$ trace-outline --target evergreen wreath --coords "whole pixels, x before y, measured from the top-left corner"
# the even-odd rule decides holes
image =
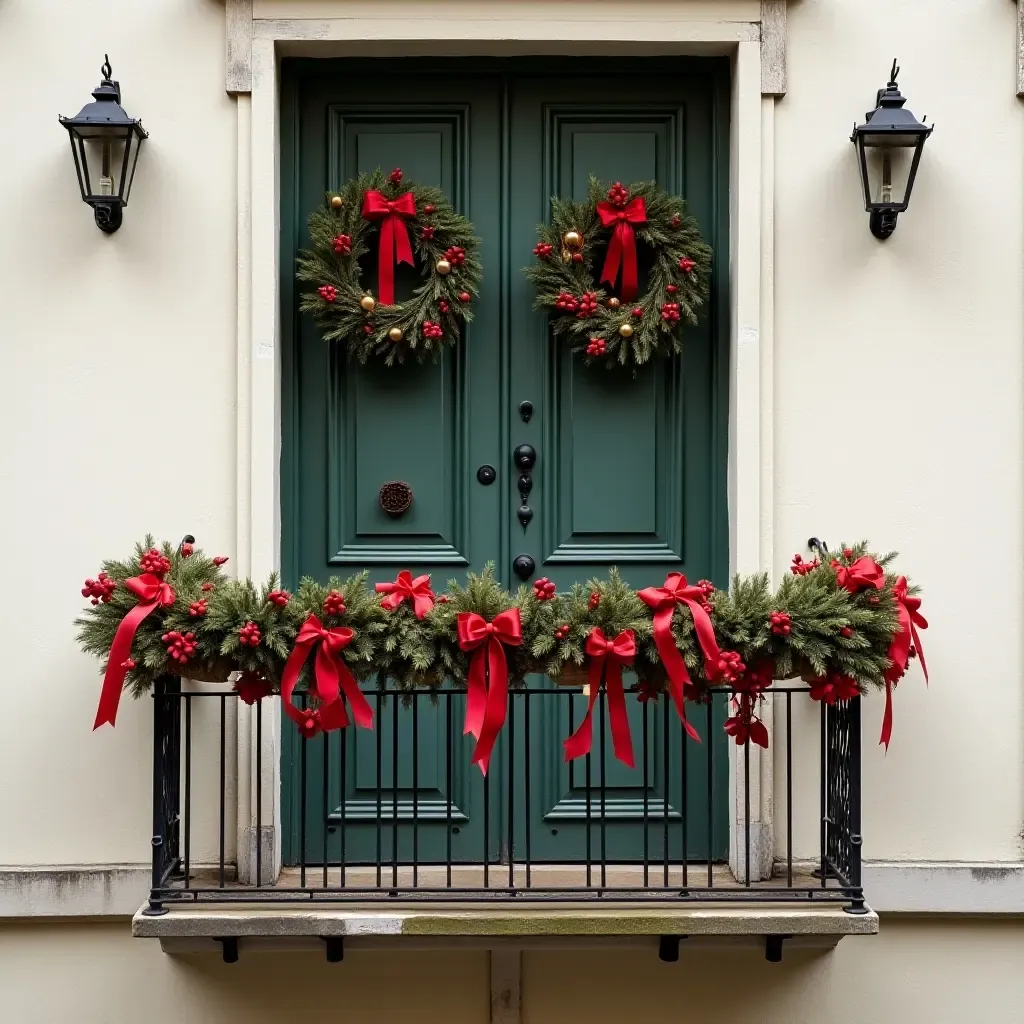
[[[665,357],[683,352],[683,323],[697,324],[698,312],[709,296],[712,249],[703,239],[695,220],[686,215],[684,199],[668,194],[653,182],[607,185],[591,177],[585,203],[553,197],[551,224],[538,226],[540,240],[533,251],[538,260],[524,271],[537,288],[535,309],[551,313],[554,336],[565,339],[575,352],[583,352],[587,363],[640,366],[655,357]],[[653,254],[645,292],[638,292],[637,240]],[[599,257],[603,261],[599,272],[594,263]]]
[[[382,358],[386,365],[437,358],[443,348],[457,344],[463,325],[472,319],[471,303],[480,282],[479,241],[473,234],[472,223],[454,210],[441,189],[405,181],[400,168],[385,176],[380,169],[347,181],[338,194],[328,193],[325,207],[309,214],[310,248],[299,255],[297,279],[316,287],[301,294],[300,311],[312,313],[326,340],[343,342],[348,356],[364,364],[372,358]],[[395,303],[393,277],[395,262],[414,263],[414,253],[424,279],[408,300]],[[378,293],[363,284],[360,263],[373,249],[378,251]]]

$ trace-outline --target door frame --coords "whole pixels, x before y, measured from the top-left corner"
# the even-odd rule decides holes
[[[228,0],[228,83],[237,100],[237,556],[239,573],[263,577],[281,566],[281,278],[292,271],[280,260],[280,69],[283,56],[414,56],[441,46],[472,56],[537,54],[545,51],[620,54],[625,43],[635,54],[655,51],[661,56],[728,55],[731,59],[729,239],[729,377],[728,542],[730,573],[775,572],[773,553],[774,104],[785,88],[784,47],[768,22],[743,17],[759,7],[755,0],[717,0],[716,5],[680,6],[678,18],[667,25],[662,6],[637,4],[626,21],[603,22],[557,1],[517,11],[512,0],[494,0],[488,21],[460,20],[461,40],[450,43],[451,19],[387,21],[371,10],[323,20],[273,18],[274,0],[263,0],[266,18],[254,17],[251,4]],[[280,870],[282,850],[281,807],[281,718],[277,700],[263,702],[262,712],[240,705],[236,731],[238,780],[237,853],[239,879],[253,876],[257,841],[265,864]],[[742,872],[745,807],[750,806],[751,874],[767,878],[773,858],[771,753],[751,750],[749,803],[736,747],[729,745],[730,865],[738,878]],[[273,808],[273,819],[255,835],[255,787],[260,785],[262,808]],[[769,0],[760,7],[782,12],[781,41],[785,42],[785,0]],[[262,750],[257,758],[255,714],[261,713]],[[768,700],[762,718],[773,736],[773,706]],[[553,17],[552,5],[565,6],[564,18]]]

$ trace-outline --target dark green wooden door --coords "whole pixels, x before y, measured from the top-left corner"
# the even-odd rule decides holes
[[[283,453],[283,562],[287,581],[369,568],[375,580],[392,579],[400,567],[433,574],[435,585],[493,560],[506,585],[516,584],[511,562],[523,552],[562,588],[617,564],[635,587],[660,584],[669,570],[725,582],[727,559],[725,492],[727,204],[727,70],[719,61],[684,61],[631,68],[588,60],[585,76],[554,76],[530,63],[444,64],[302,61],[286,64],[282,115]],[[486,786],[470,765],[459,697],[409,709],[376,700],[378,734],[351,732],[324,757],[322,740],[301,745],[285,727],[284,802],[287,860],[300,858],[302,760],[305,764],[306,857],[338,860],[344,833],[346,863],[411,858],[413,811],[418,821],[418,861],[499,859],[524,855],[527,834],[531,860],[582,860],[600,830],[609,860],[641,859],[648,852],[661,857],[665,823],[687,810],[689,856],[725,856],[725,746],[716,727],[708,750],[691,750],[684,764],[680,731],[665,711],[630,702],[635,748],[648,736],[648,757],[631,772],[610,758],[564,765],[561,742],[582,713],[583,698],[532,696],[516,698]],[[460,348],[432,367],[354,368],[297,311],[290,270],[305,238],[304,215],[347,178],[378,166],[442,187],[483,238],[484,281],[474,320]],[[589,175],[625,182],[651,178],[684,197],[716,251],[714,294],[705,321],[689,333],[686,357],[631,373],[589,369],[550,342],[545,316],[532,312],[532,291],[522,274],[552,194],[584,196]],[[525,531],[515,516],[520,503],[511,451],[524,442],[538,451],[530,504],[536,514]],[[411,484],[415,501],[406,515],[391,520],[377,507],[379,485],[395,478]],[[486,463],[498,471],[492,486],[479,483],[476,469]],[[673,827],[669,856],[682,856],[681,831]],[[523,400],[534,406],[527,423],[517,411]]]

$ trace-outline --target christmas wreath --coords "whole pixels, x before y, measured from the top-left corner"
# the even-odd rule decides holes
[[[524,270],[537,289],[535,309],[551,313],[554,335],[568,341],[574,351],[582,351],[588,363],[640,365],[657,356],[670,356],[683,351],[682,324],[697,324],[699,309],[708,298],[712,250],[703,239],[695,220],[685,214],[685,200],[667,193],[652,182],[606,185],[591,177],[585,203],[552,198],[552,223],[538,227],[540,240],[533,250],[537,262]],[[643,243],[650,263],[645,292],[639,292],[640,258],[637,242]],[[601,259],[600,279],[595,279],[595,261]]]
[[[882,740],[888,746],[892,725],[891,692],[916,656],[928,678],[918,631],[927,627],[914,586],[888,570],[894,555],[875,556],[861,543],[820,561],[795,556],[791,574],[773,591],[767,574],[735,578],[729,592],[672,572],[662,586],[633,591],[613,568],[606,580],[590,580],[561,594],[546,576],[509,594],[495,578],[491,567],[435,595],[428,578],[401,571],[395,581],[368,586],[366,572],[325,583],[303,578],[295,595],[281,589],[274,575],[262,587],[223,575],[224,557],[206,558],[187,536],[180,545],[156,547],[148,536],[127,561],[109,561],[81,590],[93,606],[77,622],[82,648],[106,661],[96,726],[114,722],[122,687],[139,695],[168,675],[233,683],[241,699],[251,702],[279,691],[285,710],[306,737],[350,724],[371,727],[373,712],[359,685],[373,679],[406,690],[441,687],[447,679],[467,689],[466,731],[477,739],[473,760],[485,771],[507,713],[509,689],[521,686],[528,675],[542,672],[563,685],[582,686],[589,697],[589,712],[565,745],[567,760],[590,751],[592,711],[599,691],[606,692],[615,754],[626,764],[634,764],[622,672],[633,672],[637,698],[646,702],[666,693],[691,738],[699,738],[686,718],[686,701],[706,701],[717,687],[731,694],[733,710],[724,727],[737,743],[768,744],[768,734],[756,711],[775,679],[802,678],[812,699],[830,703],[852,699],[873,685],[887,691]],[[292,699],[300,684],[309,697],[300,709]]]
[[[396,168],[386,176],[379,170],[349,180],[337,194],[328,194],[325,208],[314,211],[308,221],[311,244],[298,258],[297,278],[316,287],[300,296],[300,310],[312,313],[327,340],[343,341],[349,357],[365,363],[372,358],[382,358],[387,365],[438,356],[442,348],[458,342],[463,324],[472,320],[471,302],[478,288],[481,271],[478,255],[479,242],[469,221],[454,210],[441,190],[404,181],[402,171]],[[397,263],[413,265],[417,259],[424,279],[407,301],[395,302],[394,271]],[[363,283],[360,262],[370,251],[376,234],[378,277],[376,297]]]

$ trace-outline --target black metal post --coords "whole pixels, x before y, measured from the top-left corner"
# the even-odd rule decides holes
[[[849,703],[850,743],[849,754],[850,760],[849,852],[849,876],[851,903],[843,908],[847,913],[861,915],[870,912],[864,900],[862,881],[862,836],[861,832],[862,800],[862,755],[861,716],[862,698],[856,697]]]
[[[151,889],[147,908],[142,912],[147,916],[162,916],[169,912],[163,904],[159,891],[163,885],[163,875],[165,831],[165,817],[163,804],[164,784],[164,726],[165,710],[164,706],[166,686],[163,679],[158,679],[154,682],[153,697],[153,735],[152,842],[152,866]]]

